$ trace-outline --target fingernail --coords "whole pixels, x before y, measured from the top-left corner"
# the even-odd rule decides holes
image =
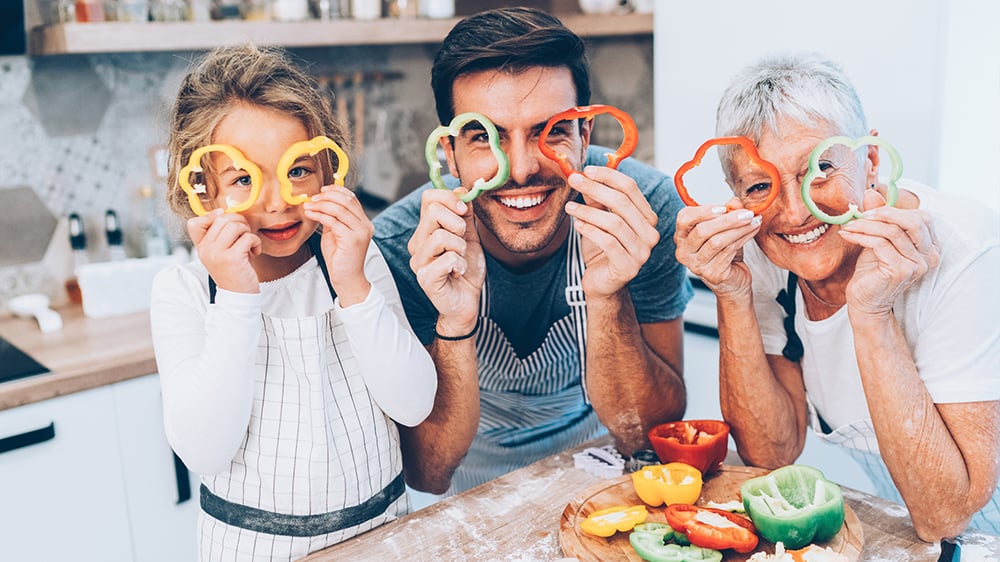
[[[748,210],[744,209],[737,212],[737,218],[740,220],[750,220],[754,215],[753,211]]]
[[[464,214],[467,210],[468,209],[468,205],[464,202],[460,200],[459,200],[456,205],[456,209],[460,214]]]
[[[583,176],[579,173],[574,172],[568,177],[567,181],[570,186],[575,187],[579,186],[583,180]]]
[[[751,220],[750,224],[755,227],[760,225],[762,222],[762,216],[758,215]]]
[[[569,212],[576,210],[579,205],[579,204],[573,201],[568,201],[566,204],[565,209]]]
[[[722,206],[715,206],[711,208],[711,213],[714,214],[725,214],[727,211],[726,207]]]

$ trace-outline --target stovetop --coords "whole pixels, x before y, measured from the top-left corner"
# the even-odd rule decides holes
[[[47,373],[49,370],[44,366],[0,336],[0,383],[31,376]]]

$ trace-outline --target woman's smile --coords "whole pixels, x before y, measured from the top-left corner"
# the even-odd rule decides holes
[[[803,233],[797,234],[778,234],[783,238],[790,243],[797,245],[808,244],[816,241],[829,230],[829,225],[825,224],[821,224],[813,229]]]

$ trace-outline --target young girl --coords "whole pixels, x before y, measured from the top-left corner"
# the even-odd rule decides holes
[[[162,271],[155,280],[151,306],[152,335],[161,380],[166,434],[174,450],[190,468],[201,475],[200,552],[201,560],[293,560],[394,519],[408,511],[396,422],[413,427],[431,412],[437,385],[433,364],[407,324],[391,274],[372,240],[373,228],[355,195],[344,186],[336,151],[321,149],[314,155],[291,146],[324,135],[341,146],[345,140],[315,82],[278,52],[245,46],[219,49],[206,56],[183,80],[173,111],[170,135],[169,198],[174,211],[185,217],[198,260]],[[201,193],[199,202],[191,202],[181,183]],[[290,186],[303,203],[285,193],[280,185]]]

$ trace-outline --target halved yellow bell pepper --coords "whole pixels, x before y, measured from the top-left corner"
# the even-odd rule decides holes
[[[679,504],[693,505],[700,496],[703,482],[701,472],[693,466],[683,463],[676,462],[663,465],[649,465],[631,474],[636,493],[642,501],[651,506]]]
[[[591,535],[602,537],[609,537],[618,532],[631,531],[636,525],[645,521],[648,515],[646,507],[641,505],[633,506],[616,506],[591,513],[580,525],[581,530]]]

